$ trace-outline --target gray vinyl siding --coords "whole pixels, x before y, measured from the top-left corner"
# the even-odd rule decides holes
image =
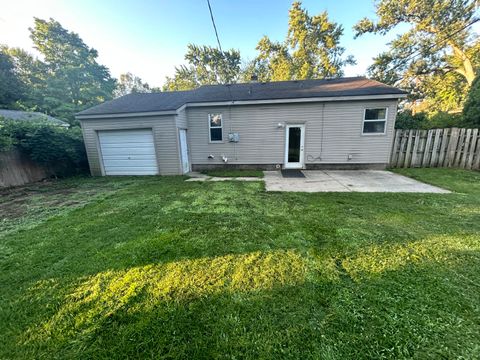
[[[187,117],[187,113],[185,109],[181,110],[180,110],[176,116],[176,127],[180,129],[187,129],[188,127]]]
[[[176,119],[174,115],[167,115],[163,116],[139,117],[97,119],[81,120],[82,129],[85,143],[86,150],[90,166],[91,175],[98,176],[102,175],[102,166],[97,131],[104,130],[133,129],[143,129],[148,128],[152,129],[153,133],[155,147],[159,172],[160,175],[174,175],[181,174],[180,162],[178,148],[178,136],[176,124]]]
[[[222,164],[222,156],[226,156],[230,164],[284,164],[284,159],[286,130],[277,124],[305,123],[305,164],[388,164],[396,114],[397,100],[379,100],[377,101],[344,101],[320,103],[253,105],[186,108],[189,133],[189,142],[192,164]],[[362,135],[364,109],[368,107],[388,107],[388,116],[385,135]],[[208,113],[222,113],[223,123],[223,143],[209,143]],[[241,140],[236,144],[228,142],[228,132],[238,132]],[[214,155],[214,159],[207,159],[210,154]],[[353,159],[347,159],[350,153]]]

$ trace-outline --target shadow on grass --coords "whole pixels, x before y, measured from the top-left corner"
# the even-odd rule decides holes
[[[252,358],[386,358],[415,357],[419,358],[456,357],[474,358],[479,355],[478,338],[480,310],[471,295],[478,297],[476,279],[480,265],[479,238],[459,236],[427,239],[402,245],[393,244],[384,248],[368,248],[342,260],[343,275],[334,259],[300,254],[293,250],[265,252],[185,260],[163,264],[152,264],[120,271],[106,271],[78,281],[73,290],[64,296],[49,317],[31,326],[18,340],[25,348],[66,358],[161,357],[182,359],[187,358],[235,357]],[[49,297],[52,286],[48,283],[38,283],[24,300],[31,304],[41,295]]]
[[[419,352],[426,357],[457,357],[459,353],[473,358],[472,331],[478,330],[478,287],[474,283],[479,271],[478,248],[473,245],[479,243],[478,196],[422,194],[267,194],[260,183],[186,183],[180,178],[161,178],[131,186],[101,200],[5,238],[0,245],[0,327],[5,345],[3,356],[11,358],[71,357],[156,357],[162,353],[165,358],[220,357],[230,353],[240,357],[340,358],[345,357],[410,357]]]
[[[476,199],[459,201],[455,195],[379,194],[265,194],[258,183],[187,183],[171,177],[154,183],[130,187],[84,208],[51,219],[28,231],[22,231],[5,239],[0,247],[0,268],[18,283],[37,281],[60,275],[74,278],[109,270],[119,270],[154,263],[174,262],[179,260],[286,249],[297,249],[300,253],[310,251],[324,253],[340,251],[345,254],[370,244],[399,243],[442,234],[474,234],[479,232],[478,213],[480,207]]]

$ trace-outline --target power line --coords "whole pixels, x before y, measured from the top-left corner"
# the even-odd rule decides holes
[[[480,21],[480,18],[474,18],[471,22],[467,24],[463,27],[448,35],[437,43],[435,43],[431,45],[427,48],[428,51],[433,49],[434,47],[439,46],[443,43],[447,41],[455,35],[466,29],[471,26]],[[419,55],[419,54],[422,50],[423,49],[418,49],[412,53],[405,58],[398,64],[395,66],[403,66],[414,56]]]
[[[211,19],[215,33],[219,48],[222,53],[223,53],[219,37],[216,26],[212,10],[209,0],[207,0],[207,2],[211,18]]]

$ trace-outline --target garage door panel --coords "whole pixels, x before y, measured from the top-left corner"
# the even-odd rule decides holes
[[[108,162],[108,166],[109,168],[116,167],[149,167],[155,169],[155,168],[156,167],[152,166],[152,161],[148,159],[109,159]]]
[[[134,175],[156,175],[156,173],[149,170],[143,171],[140,169],[135,169],[128,171],[123,170],[117,171],[112,169],[112,170],[109,171],[108,175],[116,175],[120,176],[121,175],[125,176]]]
[[[140,130],[126,130],[104,131],[99,131],[99,139],[104,167],[105,175],[150,175],[158,173],[156,154],[153,139],[153,135],[151,130],[142,129]]]
[[[122,155],[118,155],[112,154],[114,155],[105,155],[104,154],[103,159],[110,160],[147,160],[151,161],[152,160],[156,160],[156,158],[154,154],[153,155],[143,154],[135,154],[137,155],[132,154],[127,157],[128,156]]]
[[[118,142],[129,144],[135,144],[148,143],[151,139],[151,137],[145,136],[130,138],[131,137],[108,135],[106,136],[102,136],[102,143],[107,144],[112,144],[114,145],[120,143]]]
[[[120,138],[115,142],[106,142],[105,140],[101,139],[102,145],[106,147],[107,148],[120,148],[125,146],[132,147],[149,147],[151,143],[152,140],[145,140],[133,142],[131,141],[124,141],[126,140]]]
[[[151,148],[139,147],[141,148],[135,147],[136,148],[125,146],[121,148],[108,148],[102,147],[102,153],[104,157],[107,157],[112,155],[117,156],[122,156],[126,157],[134,155],[155,156],[155,150]]]
[[[151,148],[151,144],[149,142],[135,143],[131,143],[119,141],[120,142],[105,144],[104,142],[102,143],[104,148],[107,149],[120,149],[125,148],[125,147],[127,144],[130,148],[132,144],[137,148],[142,148],[149,149]]]

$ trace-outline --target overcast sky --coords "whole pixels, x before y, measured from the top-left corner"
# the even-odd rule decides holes
[[[206,0],[148,0],[142,1],[120,0],[15,0],[2,3],[0,15],[0,43],[33,51],[28,29],[33,25],[33,16],[45,19],[54,18],[66,28],[79,34],[86,44],[98,50],[100,63],[107,66],[115,77],[126,72],[132,72],[153,86],[162,86],[165,76],[173,74],[175,65],[183,64],[187,43],[217,46]],[[275,40],[281,40],[286,36],[288,16],[291,1],[279,0],[211,0],[223,49],[234,48],[239,49],[244,59],[255,58],[255,45],[264,34]],[[346,75],[351,76],[364,74],[373,57],[384,49],[393,36],[369,35],[353,40],[352,26],[364,16],[374,16],[373,0],[303,0],[303,5],[313,15],[327,9],[331,19],[343,25],[345,30],[341,43],[357,60],[358,64],[345,69]]]

